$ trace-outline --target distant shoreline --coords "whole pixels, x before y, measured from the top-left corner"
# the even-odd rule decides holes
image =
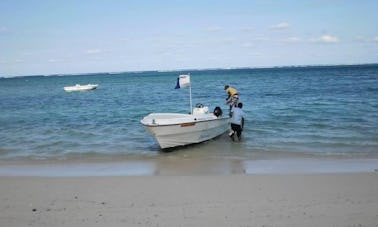
[[[0,76],[0,79],[22,78],[45,77],[70,76],[88,76],[101,74],[108,75],[131,74],[129,75],[144,73],[186,73],[199,71],[204,72],[227,71],[255,70],[261,70],[284,69],[289,69],[291,70],[296,68],[299,69],[309,69],[313,68],[315,69],[324,68],[347,67],[345,68],[352,67],[378,67],[378,63],[366,63],[362,64],[351,64],[329,65],[303,65],[281,66],[276,66],[246,67],[214,68],[192,69],[186,69],[164,70],[152,70],[132,71],[96,72],[71,73],[62,73],[44,74],[46,75],[40,74],[25,75],[9,76]]]

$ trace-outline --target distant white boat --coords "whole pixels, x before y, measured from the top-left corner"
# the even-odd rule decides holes
[[[189,114],[171,113],[152,113],[144,117],[141,121],[141,123],[146,129],[156,140],[162,149],[177,147],[206,141],[216,137],[224,133],[229,129],[230,119],[228,116],[224,117],[220,108],[216,107],[212,113],[209,111],[208,107],[198,104]],[[189,75],[180,75],[176,88],[190,87],[190,107],[192,106],[191,95],[190,79]]]
[[[64,87],[64,89],[66,92],[79,91],[84,91],[96,89],[98,86],[98,84],[91,84],[83,85],[77,84],[74,86],[70,86]]]

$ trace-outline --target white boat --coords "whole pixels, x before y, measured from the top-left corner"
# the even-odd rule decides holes
[[[98,86],[98,84],[91,84],[83,85],[77,84],[74,86],[70,86],[64,87],[64,89],[66,92],[79,91],[84,91],[96,89]]]
[[[203,107],[199,108],[195,108],[192,114],[168,113],[152,113],[143,118],[141,122],[147,130],[157,141],[162,149],[170,148],[203,142],[216,137],[226,132],[229,128],[229,117],[216,116],[217,113],[211,113],[204,111],[202,111],[208,107]]]
[[[200,104],[198,105],[192,110],[190,79],[189,75],[180,75],[176,88],[190,87],[190,104],[191,112],[190,114],[170,113],[152,113],[144,117],[141,122],[146,129],[155,139],[159,144],[162,149],[170,148],[192,144],[203,142],[216,137],[226,132],[229,128],[230,117],[222,115],[222,110],[217,106],[212,113],[209,111],[208,107]]]

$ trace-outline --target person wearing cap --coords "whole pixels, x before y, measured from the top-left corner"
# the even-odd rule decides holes
[[[233,106],[237,106],[239,100],[238,91],[234,88],[228,85],[227,84],[224,88],[225,91],[227,92],[228,96],[226,99],[226,104],[230,106],[230,110],[229,108],[230,113]]]

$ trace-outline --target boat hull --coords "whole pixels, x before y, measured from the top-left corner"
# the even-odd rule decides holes
[[[157,123],[158,120],[151,117],[147,117],[151,122],[155,121],[155,123],[146,123],[146,118],[141,121],[144,126],[149,133],[154,137],[159,144],[162,149],[170,148],[203,142],[218,136],[226,132],[229,128],[229,118],[216,117],[210,116],[197,116],[189,115],[188,117],[178,118],[175,123],[167,124],[161,124]]]
[[[72,86],[64,87],[64,90],[67,92],[80,91],[84,91],[93,90],[97,88],[99,86],[96,84],[92,84],[82,85],[76,84],[78,85]]]

